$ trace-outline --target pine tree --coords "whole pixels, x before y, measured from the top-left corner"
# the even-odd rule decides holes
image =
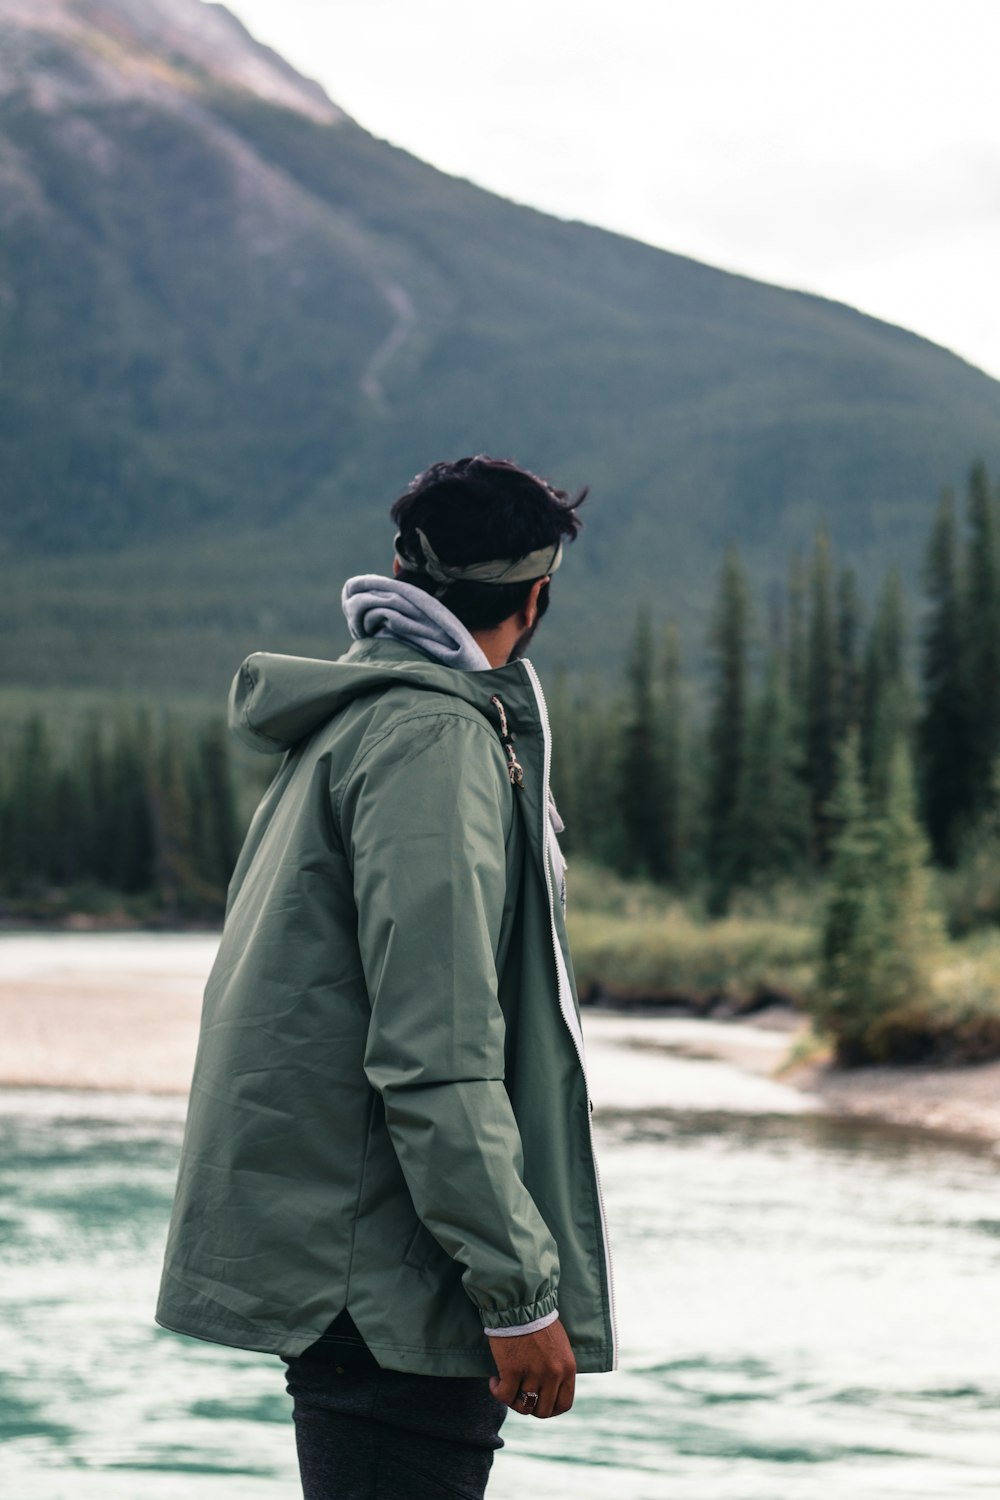
[[[913,994],[919,983],[921,960],[931,942],[938,934],[938,927],[930,908],[929,845],[918,818],[916,789],[912,758],[906,739],[900,738],[895,745],[889,769],[885,805],[876,823],[876,858],[883,917],[887,930],[893,937],[893,962],[899,974],[898,988],[901,1001]]]
[[[866,648],[862,685],[861,728],[861,761],[866,783],[875,806],[881,805],[886,795],[890,766],[897,742],[901,737],[910,740],[913,718],[912,696],[905,669],[905,609],[902,585],[898,570],[894,569],[888,573],[882,588]]]
[[[805,722],[805,715],[808,651],[806,623],[806,572],[803,560],[797,552],[793,557],[789,570],[788,591],[787,659],[788,663],[788,696],[794,715],[801,715],[803,731]]]
[[[823,922],[819,972],[811,1003],[812,1014],[820,1027],[834,1036],[840,1061],[850,1061],[863,1046],[863,1040],[874,1007],[878,978],[880,931],[876,877],[876,844],[868,812],[861,768],[858,734],[850,733],[838,751],[838,774],[829,810],[833,828],[828,890]]]
[[[86,824],[81,783],[70,766],[58,766],[52,779],[50,812],[53,829],[51,862],[48,873],[51,880],[58,886],[74,885],[89,874],[86,865]]]
[[[923,707],[918,730],[919,761],[923,814],[936,858],[947,866],[954,866],[962,835],[971,820],[975,794],[974,721],[968,678],[962,580],[959,567],[957,531],[952,496],[946,495],[940,504],[926,554],[923,576],[929,603],[922,634],[922,667]]]
[[[786,666],[786,694],[789,718],[789,736],[792,743],[792,756],[799,766],[802,779],[806,782],[808,761],[807,726],[808,637],[806,619],[807,575],[802,556],[796,552],[789,569],[788,584],[787,632],[784,643]]]
[[[808,863],[811,839],[810,797],[802,773],[801,747],[795,734],[787,687],[785,665],[778,651],[772,651],[766,666],[764,683],[750,713],[750,730],[735,821],[735,879],[742,884],[762,875],[771,878],[790,875]]]
[[[977,928],[1000,925],[1000,757],[993,768],[991,805],[962,835],[955,874],[949,883],[948,922],[951,935],[960,937]]]
[[[239,835],[234,786],[225,725],[220,720],[213,720],[202,728],[196,738],[193,756],[203,791],[203,800],[198,823],[192,830],[192,840],[200,873],[208,885],[218,891],[219,902],[223,902],[239,850]]]
[[[133,722],[123,717],[118,722],[109,758],[109,790],[104,821],[110,883],[115,890],[128,894],[149,893],[155,886],[157,845],[152,802],[152,791],[156,775],[155,750],[149,716],[141,713]]]
[[[822,531],[817,539],[810,581],[810,603],[805,691],[806,776],[811,796],[815,852],[821,861],[826,858],[829,836],[827,809],[836,777],[840,695],[841,691],[833,594],[833,575],[829,539]]]
[[[744,572],[736,549],[730,545],[724,560],[710,641],[713,659],[713,675],[708,742],[706,817],[706,858],[709,882],[708,905],[713,914],[720,914],[727,907],[736,873],[737,857],[735,815],[744,772],[746,737],[749,606]]]
[[[81,863],[83,877],[100,885],[111,886],[113,882],[113,842],[110,832],[111,800],[111,773],[99,719],[93,714],[87,720],[79,736],[72,758],[78,784],[81,815]]]
[[[862,611],[856,576],[852,567],[843,567],[838,578],[836,612],[836,648],[838,663],[838,687],[835,736],[838,747],[850,730],[858,724],[861,710],[861,687],[860,642],[862,626]]]
[[[648,609],[643,608],[638,615],[630,649],[626,675],[628,693],[626,714],[621,741],[619,794],[618,801],[623,840],[623,873],[662,880],[666,873],[663,769],[657,739],[657,715],[654,694],[654,649],[652,625]]]
[[[202,877],[195,854],[196,828],[204,826],[207,812],[205,793],[197,760],[187,753],[187,747],[176,724],[168,719],[162,726],[157,750],[155,778],[151,806],[155,845],[155,879],[167,920],[176,920],[182,911],[219,895]]]
[[[556,675],[552,692],[548,695],[553,747],[552,786],[558,809],[565,825],[564,832],[560,834],[560,846],[565,854],[585,851],[585,837],[579,815],[581,784],[581,748],[578,723],[579,709],[573,697],[569,676],[565,669],[560,669]]]
[[[965,569],[966,587],[966,632],[969,690],[974,708],[972,802],[978,812],[989,806],[992,766],[1000,750],[1000,520],[984,463],[980,460],[973,465],[968,481],[968,549]]]
[[[907,1012],[917,1016],[928,992],[929,953],[941,930],[929,906],[928,845],[918,823],[912,761],[906,740],[897,738],[888,767],[884,808],[874,813],[862,779],[857,737],[852,731],[842,748],[832,810],[836,828],[821,948],[821,963],[813,1004],[814,1016],[836,1039],[838,1059],[846,1064],[877,1060],[896,1054],[907,1033]]]
[[[3,857],[7,888],[16,893],[36,888],[52,878],[58,865],[56,846],[57,832],[53,817],[53,791],[56,774],[47,730],[41,715],[34,713],[24,723],[13,757],[6,802],[3,836]]]
[[[591,675],[581,682],[572,701],[567,693],[560,723],[560,767],[570,766],[569,776],[574,790],[567,805],[572,817],[572,831],[567,817],[568,848],[608,867],[620,868],[625,860],[620,819],[609,810],[618,808],[620,747],[625,710],[620,702],[609,694],[607,685]],[[563,812],[562,769],[554,791]]]
[[[672,621],[664,630],[659,663],[658,739],[661,749],[662,802],[663,808],[663,879],[676,887],[684,886],[688,878],[686,809],[688,805],[684,728],[685,718],[680,631]]]

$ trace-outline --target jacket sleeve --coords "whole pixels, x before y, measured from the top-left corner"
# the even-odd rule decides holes
[[[504,1021],[499,1002],[496,960],[506,893],[505,837],[514,811],[501,746],[487,724],[445,709],[407,717],[366,753],[349,775],[339,805],[340,823],[353,871],[360,951],[372,1011],[364,1061],[367,1078],[383,1099],[386,1123],[418,1216],[450,1256],[465,1266],[463,1285],[480,1312],[485,1330],[502,1334],[542,1326],[557,1317],[558,1254],[554,1241],[523,1181],[522,1144],[504,1082]]]

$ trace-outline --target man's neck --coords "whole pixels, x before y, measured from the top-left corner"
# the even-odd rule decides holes
[[[508,663],[522,633],[516,618],[512,617],[493,629],[469,632],[482,650],[493,668],[502,667]]]

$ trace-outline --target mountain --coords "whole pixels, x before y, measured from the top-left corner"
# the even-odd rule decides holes
[[[961,480],[973,455],[1000,462],[1000,384],[930,342],[834,303],[754,282],[578,223],[562,222],[455,180],[371,136],[221,7],[196,0],[0,0],[0,614],[6,683],[159,684],[216,694],[248,649],[332,651],[343,642],[336,597],[346,573],[387,567],[391,537],[386,508],[414,472],[436,458],[483,450],[515,457],[568,486],[590,483],[586,530],[562,569],[540,657],[610,660],[642,599],[681,621],[692,653],[700,648],[707,598],[724,543],[737,540],[759,581],[783,577],[792,548],[808,548],[820,519],[869,582],[892,559],[912,574],[940,488]]]

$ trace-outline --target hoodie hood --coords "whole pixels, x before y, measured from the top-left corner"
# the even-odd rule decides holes
[[[490,663],[483,650],[467,628],[442,602],[425,591],[393,577],[367,574],[349,578],[343,588],[341,602],[353,639],[392,638],[416,647],[428,657],[442,665],[467,671],[490,670]]]
[[[332,718],[349,702],[359,696],[386,691],[401,684],[457,697],[476,708],[495,725],[498,716],[489,699],[498,695],[512,724],[528,731],[538,728],[539,713],[527,665],[521,659],[496,669],[465,671],[431,662],[419,649],[395,639],[380,637],[356,641],[344,656],[332,661],[256,652],[245,660],[233,680],[229,698],[229,724],[242,743],[263,754],[284,753]]]

